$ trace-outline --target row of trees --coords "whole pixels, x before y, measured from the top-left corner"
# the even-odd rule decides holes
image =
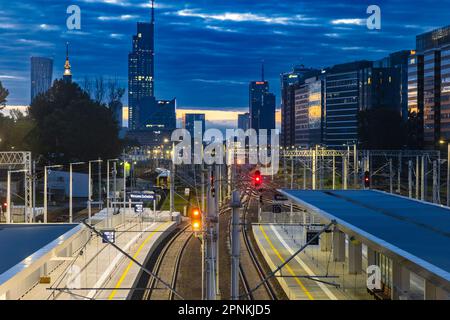
[[[66,163],[72,161],[85,161],[100,158],[115,158],[120,154],[124,146],[124,141],[119,139],[119,125],[115,119],[112,112],[103,101],[94,99],[76,83],[69,83],[63,80],[56,80],[47,92],[36,97],[30,106],[26,115],[15,111],[8,117],[0,115],[0,150],[30,150],[36,155],[40,155],[46,163]],[[119,87],[116,83],[110,92],[111,103],[117,103],[122,98],[124,90]],[[5,105],[8,92],[0,83],[0,105]]]

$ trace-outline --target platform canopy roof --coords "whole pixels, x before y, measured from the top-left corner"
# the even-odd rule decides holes
[[[445,280],[450,287],[450,209],[446,207],[374,190],[327,190],[317,191],[280,189],[279,191],[295,203],[328,220],[336,220],[339,229],[357,237],[367,244],[373,245],[378,251],[402,259],[405,264],[414,271],[426,277],[435,276]]]
[[[9,270],[21,264],[26,268],[27,258],[31,260],[32,256],[54,241],[67,239],[67,233],[77,227],[77,224],[0,224],[0,283],[3,278],[2,275]]]

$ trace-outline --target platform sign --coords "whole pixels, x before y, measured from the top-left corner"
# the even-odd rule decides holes
[[[306,236],[306,242],[308,242],[316,236],[319,232],[315,231],[307,231]],[[310,243],[308,244],[311,245],[319,245],[319,237],[317,237]]]
[[[144,210],[143,205],[144,204],[136,204],[134,208],[135,213],[143,213]]]
[[[154,193],[136,192],[131,192],[129,198],[133,201],[145,201],[150,202],[155,200],[155,195]]]
[[[115,230],[113,229],[109,230],[103,230],[101,231],[102,235],[102,243],[115,243]]]
[[[288,204],[289,201],[288,198],[283,195],[279,194],[275,194],[273,198],[273,203],[276,204],[280,205],[287,204]]]

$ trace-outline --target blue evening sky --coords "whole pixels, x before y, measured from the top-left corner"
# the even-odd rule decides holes
[[[260,79],[260,60],[266,61],[266,76],[279,103],[279,76],[281,72],[289,71],[295,63],[318,68],[359,59],[377,59],[397,50],[414,49],[416,35],[434,28],[450,24],[450,0],[392,0],[388,1],[342,0],[311,1],[283,0],[158,0],[156,12],[156,94],[158,98],[177,98],[179,107],[188,108],[229,109],[246,107],[248,103],[248,81]],[[150,20],[150,1],[134,0],[0,0],[0,80],[10,90],[9,105],[24,105],[29,103],[30,56],[46,56],[54,58],[54,77],[61,77],[65,58],[65,42],[69,40],[71,47],[71,63],[75,81],[82,82],[84,78],[102,75],[106,78],[116,77],[125,87],[127,78],[127,56],[131,46],[131,38],[136,30],[136,22]],[[372,4],[380,5],[382,14],[382,30],[371,31],[366,28],[366,8]],[[66,27],[66,8],[73,3],[81,7],[81,31],[68,31]]]

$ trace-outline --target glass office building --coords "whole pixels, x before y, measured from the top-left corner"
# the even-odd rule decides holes
[[[416,50],[412,52],[409,58],[408,85],[408,108],[411,113],[423,115],[423,125],[421,132],[425,146],[429,148],[437,148],[441,139],[447,140],[450,139],[450,25],[416,36]]]
[[[295,116],[295,92],[306,77],[311,77],[318,71],[310,68],[307,68],[303,65],[295,65],[292,71],[281,74],[281,135],[281,146],[288,147],[294,146],[295,142],[296,129]]]
[[[31,103],[38,94],[44,93],[48,91],[52,84],[53,68],[53,60],[49,58],[41,57],[31,57]]]
[[[149,23],[137,23],[137,34],[133,36],[132,47],[132,51],[128,57],[128,91],[129,113],[129,130],[141,129],[142,125],[140,117],[141,113],[141,109],[152,107],[144,103],[147,98],[154,97],[154,22]]]
[[[358,61],[358,62],[336,65],[329,70],[326,77],[326,83],[325,106],[326,110],[325,121],[326,130],[324,139],[327,146],[331,148],[343,148],[346,144],[350,144],[358,141],[358,122],[357,115],[360,110],[365,110],[371,107],[372,91],[371,92],[372,76],[372,62],[366,61]]]
[[[311,147],[323,143],[323,124],[324,106],[323,102],[324,84],[323,78],[320,76],[316,76],[305,80],[295,92],[295,146],[302,147]]]
[[[249,100],[250,122],[250,127],[258,132],[261,129],[275,129],[275,116],[276,102],[275,95],[269,92],[269,83],[266,81],[252,81],[249,86]]]

